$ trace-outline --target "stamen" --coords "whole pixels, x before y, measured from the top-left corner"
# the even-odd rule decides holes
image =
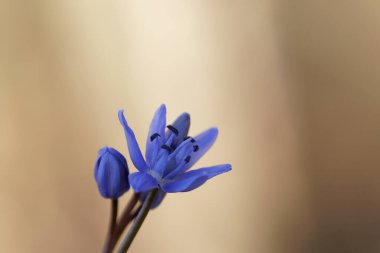
[[[168,125],[167,128],[173,132],[177,137],[179,133],[178,129],[177,129],[171,125]]]
[[[156,133],[155,132],[152,136],[151,134],[150,140],[151,142],[158,137],[161,137],[160,134]]]
[[[199,150],[199,146],[198,145],[194,145],[193,147],[193,151],[196,152]]]
[[[183,140],[191,139],[191,142],[194,143],[195,141],[195,139],[191,138],[193,137],[188,136]]]
[[[169,146],[164,144],[165,145],[163,145],[160,147],[166,150],[170,153],[174,150]]]
[[[185,162],[188,163],[190,162],[191,156],[187,156],[185,159]]]

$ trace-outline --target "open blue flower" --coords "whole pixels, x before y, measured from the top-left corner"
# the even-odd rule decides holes
[[[133,173],[129,175],[129,181],[135,192],[142,193],[142,198],[149,191],[156,188],[159,189],[158,195],[152,207],[159,205],[166,193],[185,192],[193,190],[199,187],[213,177],[231,170],[231,164],[226,164],[220,165],[188,171],[210,148],[216,140],[218,133],[217,128],[211,128],[193,138],[188,136],[190,124],[190,115],[186,113],[181,114],[172,125],[167,126],[168,130],[165,133],[166,123],[166,109],[165,105],[161,105],[156,111],[150,126],[148,136],[146,143],[146,153],[144,159],[134,134],[132,130],[129,126],[123,114],[123,110],[119,111],[118,116],[124,130],[131,159],[133,163],[139,172]]]

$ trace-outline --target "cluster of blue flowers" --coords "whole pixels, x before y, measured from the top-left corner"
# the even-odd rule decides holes
[[[153,208],[157,207],[161,202],[167,193],[184,192],[190,191],[199,187],[213,177],[231,170],[231,164],[220,165],[188,171],[211,147],[217,138],[218,132],[217,128],[211,128],[194,137],[188,136],[190,124],[190,116],[187,112],[182,114],[170,125],[166,125],[166,109],[165,105],[161,105],[155,113],[149,129],[146,145],[145,160],[143,156],[133,131],[128,124],[121,109],[118,114],[118,116],[125,133],[130,157],[138,172],[129,174],[127,162],[121,153],[112,148],[106,147],[100,150],[97,158],[95,169],[95,178],[101,195],[105,198],[116,199],[128,190],[131,184],[134,191],[140,195],[143,200],[151,190],[158,189],[158,193],[153,204]]]

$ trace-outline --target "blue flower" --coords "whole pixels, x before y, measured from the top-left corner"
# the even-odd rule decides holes
[[[105,147],[101,149],[100,148],[94,171],[95,179],[97,183],[99,191],[104,198],[114,199],[118,198],[130,188],[128,177],[129,173],[126,159],[124,157],[121,153],[114,149],[109,147]]]
[[[121,109],[118,114],[126,136],[129,153],[133,163],[139,172],[133,173],[129,175],[129,181],[135,192],[141,193],[143,199],[149,190],[157,188],[159,189],[158,195],[152,207],[159,205],[166,193],[185,192],[193,190],[199,187],[213,177],[231,170],[231,164],[226,164],[220,165],[188,171],[210,148],[216,140],[218,133],[217,128],[211,128],[193,138],[188,136],[190,124],[190,115],[186,113],[181,114],[172,125],[167,126],[168,130],[165,132],[166,122],[166,109],[165,105],[161,105],[156,112],[151,123],[146,143],[146,151],[144,159],[134,134],[127,122]]]

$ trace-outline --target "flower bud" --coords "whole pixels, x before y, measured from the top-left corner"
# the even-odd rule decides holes
[[[115,149],[107,146],[99,150],[98,156],[95,167],[94,172],[99,191],[104,198],[115,199],[119,198],[123,194],[129,189],[130,185],[129,186],[128,176],[129,172],[127,162],[123,155]]]

